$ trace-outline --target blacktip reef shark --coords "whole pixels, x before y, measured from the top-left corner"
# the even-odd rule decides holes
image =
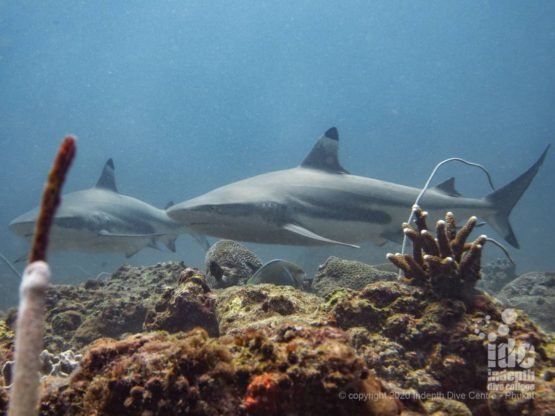
[[[159,209],[138,199],[119,193],[116,186],[113,160],[109,159],[105,164],[102,172],[95,186],[89,189],[69,193],[63,196],[53,222],[50,239],[49,250],[61,250],[95,252],[123,252],[128,258],[145,247],[157,248],[158,240],[166,245],[171,251],[175,252],[175,241],[182,227],[169,217],[163,209]],[[8,226],[14,233],[27,239],[32,237],[38,212],[38,207],[14,219]]]
[[[195,232],[222,238],[260,243],[291,245],[320,245],[335,244],[356,247],[358,243],[371,240],[380,246],[389,240],[399,243],[402,239],[401,224],[406,220],[421,189],[369,178],[352,175],[340,165],[338,156],[339,140],[337,128],[330,128],[316,143],[299,167],[266,173],[226,185],[200,196],[173,206],[167,210],[169,216]],[[546,156],[549,145],[538,160],[524,173],[503,187],[482,198],[463,197],[455,190],[453,178],[427,190],[420,202],[420,206],[428,212],[431,220],[442,219],[446,211],[452,211],[460,218],[476,215],[484,220],[511,245],[518,249],[519,245],[509,222],[509,214],[536,175]]]

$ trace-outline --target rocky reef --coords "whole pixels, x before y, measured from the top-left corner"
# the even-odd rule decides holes
[[[237,415],[302,414],[308,415],[331,414],[345,415],[400,414],[400,404],[394,399],[387,396],[380,382],[368,374],[368,369],[348,343],[344,333],[333,328],[309,329],[278,327],[272,340],[257,331],[248,331],[242,336],[211,338],[201,329],[170,335],[162,332],[134,335],[120,341],[101,340],[92,345],[84,357],[81,367],[73,375],[68,385],[48,392],[43,396],[41,415],[77,414],[141,415],[148,414]],[[341,399],[343,394],[375,395],[378,399],[371,401]]]
[[[517,277],[516,270],[516,264],[508,259],[504,258],[502,259],[498,259],[483,266],[482,269],[482,277],[478,283],[479,288],[487,291],[492,294],[497,294],[503,287],[511,282]]]
[[[546,331],[555,331],[555,322],[553,318],[555,315],[555,273],[537,272],[531,272],[520,276],[504,286],[500,292],[496,295],[505,305],[523,310],[537,323]]]
[[[142,331],[147,311],[153,308],[167,289],[176,287],[181,273],[187,268],[183,263],[169,262],[146,267],[138,267],[122,266],[106,280],[90,280],[78,285],[55,285],[48,288],[46,303],[47,310],[46,321],[45,348],[53,353],[57,353],[70,349],[81,348],[100,337],[112,337],[117,338],[126,333],[134,333]],[[15,323],[16,309],[11,309],[6,319],[8,325]]]
[[[46,343],[51,364],[59,362],[60,353],[70,347],[83,357],[69,377],[65,371],[42,378],[41,415],[178,415],[317,415],[321,414],[356,415],[478,415],[489,416],[544,415],[555,408],[555,342],[521,311],[505,308],[491,296],[475,288],[480,272],[479,261],[474,260],[463,275],[460,270],[464,256],[472,253],[472,245],[463,243],[460,257],[453,253],[453,263],[439,273],[429,258],[416,261],[424,274],[414,275],[414,265],[405,270],[407,277],[399,282],[394,275],[357,262],[329,258],[314,281],[315,294],[287,286],[261,285],[236,285],[220,289],[211,288],[203,272],[172,261],[148,267],[121,266],[107,281],[90,281],[78,286],[54,286],[49,290]],[[9,327],[14,315],[13,310],[0,325],[0,365],[11,361],[13,333]],[[516,373],[529,375],[516,389],[499,380]],[[504,346],[513,346],[515,362],[504,362],[496,352]],[[7,397],[4,380],[0,379],[0,415],[6,409]],[[452,279],[464,295],[444,286],[443,278]],[[412,255],[401,258],[410,267]],[[439,252],[439,265],[446,262]]]

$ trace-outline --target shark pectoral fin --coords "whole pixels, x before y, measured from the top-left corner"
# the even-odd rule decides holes
[[[207,252],[211,245],[209,241],[205,235],[194,233],[190,233],[194,240]]]
[[[152,239],[147,245],[147,247],[152,248],[158,250],[160,250],[160,248],[157,243],[156,240]]]
[[[126,252],[125,253],[126,258],[129,258],[133,256],[141,250],[143,248],[139,248],[137,249],[132,249]]]
[[[160,240],[170,251],[175,253],[176,251],[176,246],[175,244],[177,237],[176,235],[167,235],[160,239]]]
[[[322,243],[333,244],[347,246],[355,248],[360,248],[360,246],[333,240],[319,235],[299,225],[290,223],[285,225],[282,227],[286,230],[306,238],[318,241]]]

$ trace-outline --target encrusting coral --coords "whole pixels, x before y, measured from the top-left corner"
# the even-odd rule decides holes
[[[394,254],[388,253],[387,258],[404,272],[404,276],[409,284],[423,287],[432,290],[437,296],[463,300],[467,303],[471,303],[475,290],[476,283],[480,278],[480,264],[483,244],[487,241],[486,235],[482,235],[470,243],[466,242],[477,222],[477,218],[473,216],[457,231],[454,215],[449,211],[444,219],[437,222],[435,239],[429,230],[426,221],[427,213],[415,205],[413,209],[415,217],[416,229],[408,223],[403,223],[403,232],[411,240],[413,248],[412,256],[400,253]]]

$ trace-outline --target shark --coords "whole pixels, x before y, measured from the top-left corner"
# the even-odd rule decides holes
[[[116,186],[114,161],[110,158],[105,164],[95,187],[65,194],[54,218],[50,234],[49,251],[119,252],[123,252],[128,258],[146,247],[158,248],[157,242],[162,242],[170,251],[175,252],[175,241],[182,227],[167,215],[166,211],[155,207],[136,198],[119,193]],[[38,213],[38,207],[17,217],[9,224],[9,228],[16,234],[28,240],[32,238]]]
[[[389,241],[398,242],[402,241],[401,223],[405,222],[421,189],[371,178],[352,175],[341,164],[339,158],[339,133],[333,126],[322,135],[299,166],[289,169],[270,172],[251,177],[220,187],[202,195],[172,206],[166,211],[171,218],[197,233],[223,238],[249,242],[282,245],[343,245],[357,248],[361,242],[370,241],[382,245]],[[429,213],[429,219],[441,219],[448,210],[460,217],[478,216],[486,222],[514,248],[520,247],[509,220],[509,215],[538,172],[548,152],[549,145],[538,160],[525,172],[509,183],[482,198],[465,197],[455,190],[454,177],[426,191],[419,204]]]

